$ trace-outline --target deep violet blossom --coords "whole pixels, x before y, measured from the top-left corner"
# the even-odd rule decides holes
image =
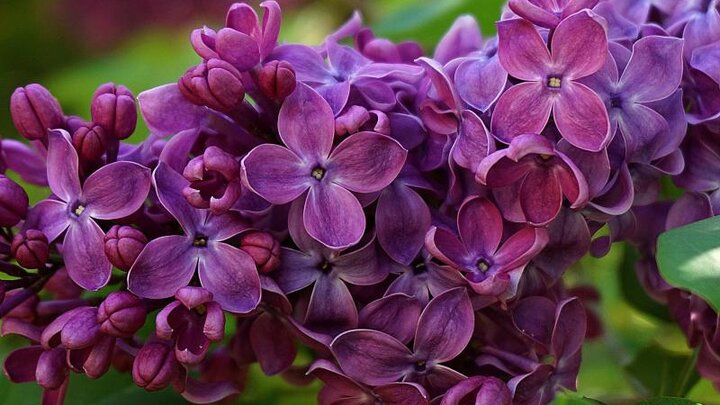
[[[505,20],[498,23],[499,53],[500,62],[510,75],[524,81],[508,89],[499,99],[492,117],[492,132],[501,140],[507,142],[524,133],[540,133],[549,120],[551,113],[560,133],[568,142],[581,149],[597,151],[607,146],[611,138],[608,114],[601,100],[596,93],[577,80],[592,75],[602,67],[607,57],[608,47],[605,28],[598,16],[586,9],[566,18],[560,23],[553,34],[549,51],[538,31],[529,21],[520,19]]]
[[[365,218],[360,203],[351,192],[370,193],[381,190],[392,182],[401,170],[407,153],[398,142],[389,137],[370,132],[363,132],[352,135],[333,149],[334,120],[329,104],[307,85],[298,85],[295,91],[283,104],[278,121],[280,136],[287,147],[267,144],[256,147],[242,161],[246,181],[250,188],[262,197],[275,204],[284,204],[294,201],[307,192],[307,197],[303,211],[303,223],[310,235],[330,248],[341,249],[357,243],[365,230]]]
[[[112,266],[104,253],[104,232],[94,220],[120,219],[133,213],[141,207],[150,190],[150,170],[140,165],[130,162],[118,162],[105,166],[91,175],[81,185],[79,175],[79,161],[78,156],[70,141],[68,133],[62,130],[50,131],[48,138],[48,153],[47,157],[49,186],[57,199],[47,199],[40,202],[31,210],[25,228],[32,228],[42,230],[50,241],[54,240],[64,232],[63,249],[65,264],[69,274],[75,283],[88,290],[97,290],[106,285],[111,275]],[[124,178],[122,183],[116,184],[116,178]]]

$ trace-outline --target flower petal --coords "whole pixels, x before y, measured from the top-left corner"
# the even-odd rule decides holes
[[[544,80],[551,61],[551,57],[545,43],[533,24],[529,21],[517,18],[501,21],[496,24],[498,32],[498,54],[501,64],[509,74],[521,80],[536,81]]]
[[[508,75],[496,56],[486,60],[480,58],[467,60],[459,65],[454,76],[454,81],[457,87],[458,96],[470,106],[482,112],[486,112],[498,99],[507,85]]]
[[[48,199],[39,202],[29,211],[27,219],[23,227],[25,229],[37,229],[43,232],[47,238],[49,242],[54,241],[69,225],[71,220],[68,205],[64,202],[56,200]]]
[[[280,136],[285,144],[299,156],[305,159],[317,161],[328,156],[330,152],[334,136],[334,115],[328,103],[314,90],[305,84],[299,82],[294,92],[286,98],[280,110],[278,118],[278,128]]]
[[[230,63],[240,71],[248,71],[260,61],[260,51],[256,39],[246,34],[231,28],[223,28],[218,31],[215,41],[218,54],[224,60]]]
[[[156,190],[160,202],[180,224],[187,236],[194,236],[199,227],[204,223],[206,214],[205,210],[199,210],[189,205],[182,194],[182,190],[188,185],[188,181],[168,166],[161,162],[155,170],[153,177]]]
[[[458,226],[459,234],[468,252],[474,256],[481,255],[492,256],[498,248],[501,239],[503,235],[503,221],[501,213],[491,201],[485,198],[473,198],[463,203],[458,214]]]
[[[311,176],[311,167],[290,150],[279,145],[263,144],[255,148],[242,160],[242,164],[245,181],[253,191],[273,204],[285,204],[298,198],[302,193],[308,189],[314,179]]]
[[[356,328],[358,321],[358,314],[353,297],[344,282],[340,279],[332,275],[321,274],[316,281],[311,296],[304,322],[304,326],[312,330],[333,336],[349,329]]]
[[[407,151],[395,140],[389,137],[372,132],[360,132],[349,137],[336,147],[331,155],[327,164],[327,172],[331,181],[355,192],[362,193],[369,193],[378,191],[387,186],[398,176],[405,162]]]
[[[663,142],[657,142],[668,134],[669,126],[664,117],[650,108],[638,103],[634,103],[623,108],[622,112],[616,115],[621,133],[625,142],[628,161],[634,162],[647,163],[653,160],[656,154],[656,148],[661,147]]]
[[[3,371],[6,377],[13,383],[23,383],[35,381],[37,364],[40,356],[44,351],[41,346],[30,346],[17,349],[8,354],[3,364]]]
[[[683,43],[682,39],[669,37],[651,36],[642,38],[634,43],[632,56],[620,80],[619,85],[624,94],[630,95],[638,102],[649,102],[664,99],[677,90],[682,79],[683,69]]]
[[[481,31],[475,18],[469,15],[458,17],[450,28],[440,40],[436,46],[433,59],[444,65],[456,58],[461,57],[478,50],[482,48],[483,41]]]
[[[355,285],[373,285],[381,282],[387,277],[388,273],[386,268],[379,263],[378,250],[374,237],[369,243],[357,250],[339,256],[335,259],[330,261],[333,267],[333,274],[336,275],[345,282]]]
[[[144,298],[158,299],[172,297],[181,288],[189,284],[195,272],[198,260],[196,250],[192,248],[192,240],[183,236],[172,235],[160,237],[149,242],[140,254],[130,270],[128,276],[128,289],[135,294]]]
[[[423,405],[428,403],[428,395],[424,388],[418,384],[404,382],[388,384],[376,388],[374,391],[384,405],[401,405],[408,404]]]
[[[420,195],[410,188],[402,184],[395,183],[383,191],[378,199],[375,217],[377,237],[379,244],[393,260],[407,265],[414,259],[423,247],[425,235],[431,224],[431,215],[430,210]]]
[[[412,366],[412,355],[409,349],[395,338],[382,332],[364,329],[347,331],[339,336],[331,343],[331,348],[343,371],[354,380],[373,386],[388,384],[398,381],[410,371]]]
[[[466,289],[461,287],[449,290],[431,300],[426,307],[419,319],[414,344],[416,354],[429,360],[440,363],[453,359],[463,351],[469,342],[474,329],[474,316],[471,302],[467,294]]]
[[[151,185],[151,173],[149,169],[136,163],[128,162],[116,162],[100,168],[86,179],[83,189],[83,199],[90,216],[99,219],[117,219],[125,217],[137,211],[143,204],[148,195]]]
[[[598,71],[605,63],[608,53],[608,45],[606,29],[601,22],[603,18],[588,10],[583,10],[564,19],[557,27],[552,39],[551,48],[553,62],[559,69],[565,81],[586,77]]]
[[[562,206],[563,197],[560,183],[556,176],[551,172],[544,170],[534,170],[528,174],[522,184],[520,192],[520,201],[522,209],[528,223],[537,226],[542,226],[553,220],[558,214]]]
[[[173,135],[187,129],[203,127],[210,121],[212,114],[206,107],[194,105],[185,98],[178,88],[176,83],[161,86],[142,92],[137,97],[141,114],[147,126],[154,135],[163,136]]]
[[[378,330],[384,332],[404,343],[409,343],[414,336],[418,320],[422,310],[420,303],[416,298],[403,294],[399,293],[389,295],[372,302],[363,308],[359,315],[359,328]]]
[[[72,222],[68,228],[63,244],[63,256],[66,268],[71,279],[83,289],[95,291],[105,286],[110,279],[112,267],[104,252],[104,232],[90,217],[84,217]]]
[[[309,235],[327,247],[339,250],[358,243],[365,229],[365,217],[362,207],[355,196],[344,188],[334,184],[328,183],[312,187],[306,201],[303,213],[303,222]]]
[[[482,160],[495,151],[495,142],[482,121],[475,113],[469,110],[462,111],[462,119],[459,133],[451,151],[451,155],[454,161],[462,167],[472,171],[475,171]]]
[[[247,313],[255,309],[260,301],[261,291],[261,286],[255,263],[249,255],[241,250],[221,242],[209,243],[205,251],[201,251],[198,266],[198,273],[202,286],[213,293],[214,300],[222,306],[224,310],[234,313]]]
[[[555,355],[558,360],[569,357],[575,354],[580,350],[585,337],[586,327],[586,312],[580,300],[576,297],[572,297],[559,303],[556,312],[556,318],[552,332],[552,348]]]
[[[81,195],[81,189],[79,175],[79,160],[78,155],[69,138],[70,135],[65,130],[51,130],[48,134],[48,142],[47,165],[48,184],[53,193],[65,202],[72,202]]]
[[[278,374],[286,370],[291,366],[297,354],[297,349],[295,345],[293,337],[289,330],[284,326],[280,319],[268,313],[263,313],[254,320],[250,329],[250,343],[259,363],[261,368],[266,375],[270,376]]]
[[[553,110],[553,115],[558,129],[564,138],[573,145],[581,149],[596,152],[606,147],[611,142],[610,124],[607,111],[603,102],[595,92],[583,84],[569,81],[563,84]]]
[[[553,98],[549,92],[542,83],[530,82],[515,85],[506,91],[499,99],[492,116],[491,125],[492,132],[499,140],[508,143],[516,136],[528,133],[540,133],[547,123],[553,108]]]
[[[299,251],[287,248],[282,248],[281,256],[282,258],[279,268],[273,274],[275,280],[284,293],[289,294],[293,292],[298,291],[312,284],[320,276],[321,272],[319,268],[320,260],[318,257],[312,256]]]

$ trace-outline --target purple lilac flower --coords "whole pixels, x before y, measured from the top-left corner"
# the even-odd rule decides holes
[[[585,9],[592,9],[600,0],[561,0],[557,1],[547,0],[509,0],[508,5],[511,10],[521,17],[539,26],[552,29],[558,26],[562,20],[579,11]]]
[[[584,10],[565,18],[557,27],[550,42],[550,51],[531,22],[517,18],[498,22],[499,52],[500,62],[510,75],[523,81],[507,90],[499,99],[492,117],[492,133],[506,143],[523,133],[540,133],[547,123],[552,112],[555,124],[563,137],[574,146],[585,150],[598,151],[607,146],[612,138],[607,111],[597,94],[578,80],[591,75],[599,70],[606,61],[608,49],[606,31],[601,21],[592,11]]]
[[[116,162],[103,167],[86,178],[82,186],[79,177],[79,161],[78,156],[70,141],[68,132],[57,130],[49,133],[47,162],[49,186],[57,199],[45,199],[32,208],[25,228],[31,227],[43,231],[49,240],[53,241],[64,232],[63,251],[65,265],[71,278],[80,286],[88,290],[97,290],[106,285],[111,275],[112,266],[104,253],[104,232],[94,220],[106,220],[123,218],[137,211],[143,204],[150,190],[150,170],[140,165],[130,162]],[[116,178],[123,178],[123,182],[118,184]]]

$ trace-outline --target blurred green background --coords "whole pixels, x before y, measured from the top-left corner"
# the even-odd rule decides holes
[[[66,113],[89,117],[89,100],[97,85],[110,81],[126,85],[136,93],[175,80],[190,66],[199,62],[189,43],[190,29],[203,25],[221,26],[228,0],[2,0],[0,7],[0,136],[17,137],[8,112],[8,100],[15,87],[32,82],[42,83],[58,97]],[[612,254],[602,260],[586,259],[568,276],[571,284],[593,284],[599,288],[603,298],[596,310],[604,321],[605,335],[598,341],[588,343],[585,348],[578,393],[560,395],[556,404],[581,403],[583,397],[595,398],[609,404],[633,404],[640,398],[660,395],[684,396],[705,404],[720,404],[717,394],[707,382],[698,380],[693,368],[693,353],[687,349],[683,337],[676,326],[669,322],[666,310],[651,301],[638,285],[632,265],[633,251],[619,244]],[[350,16],[352,10],[359,9],[378,35],[397,40],[413,39],[421,42],[428,53],[458,15],[468,13],[475,15],[485,34],[492,34],[503,0],[356,0],[280,1],[283,11],[282,40],[315,44]],[[96,382],[89,382],[83,377],[73,376],[66,404],[164,404],[183,403],[172,391],[149,394],[135,387],[129,376],[113,372]],[[254,368],[246,391],[236,403],[243,404],[313,404],[318,384],[298,390],[277,378],[267,378]],[[39,392],[34,385],[13,385],[0,377],[0,404],[38,404]],[[21,341],[3,337],[0,341],[0,356],[5,354]],[[140,128],[139,137],[147,132]]]

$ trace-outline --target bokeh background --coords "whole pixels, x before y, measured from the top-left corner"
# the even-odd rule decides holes
[[[66,114],[89,116],[89,102],[95,87],[109,81],[125,85],[137,94],[143,90],[176,80],[190,66],[199,62],[189,43],[190,30],[200,26],[220,27],[230,0],[1,0],[0,5],[0,137],[17,137],[9,112],[9,98],[15,87],[34,82],[42,83],[60,100]],[[569,283],[580,286],[592,284],[599,289],[600,299],[596,309],[603,322],[604,338],[585,344],[578,394],[560,395],[555,404],[577,403],[584,396],[598,399],[609,404],[632,404],[640,397],[657,395],[686,396],[704,404],[720,404],[720,400],[708,382],[699,381],[693,366],[693,353],[687,349],[682,335],[670,320],[666,309],[654,303],[641,289],[635,277],[633,251],[619,244],[605,259],[584,259],[569,276]],[[477,17],[485,34],[492,35],[504,0],[279,0],[283,10],[283,26],[281,37],[284,41],[316,44],[358,9],[378,35],[397,40],[413,39],[420,42],[428,53],[457,16],[468,13]],[[151,394],[136,388],[128,375],[113,372],[93,383],[83,377],[73,376],[66,404],[151,404],[156,405],[182,403],[182,399],[170,390]],[[267,378],[253,368],[245,392],[235,403],[273,405],[313,404],[319,386],[315,384],[301,388],[290,386],[279,377]],[[0,404],[37,404],[40,391],[33,385],[13,385],[0,376]],[[21,341],[5,338],[0,340],[0,353],[2,357]],[[140,125],[134,139],[142,139],[148,132]]]

